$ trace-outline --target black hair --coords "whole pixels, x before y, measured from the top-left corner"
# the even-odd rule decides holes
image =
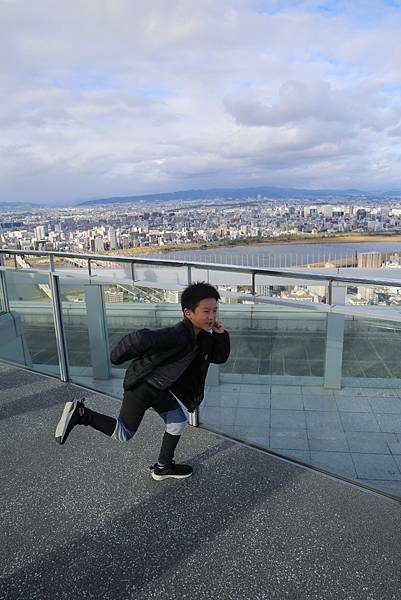
[[[215,287],[210,284],[203,282],[196,282],[186,287],[182,294],[181,299],[181,306],[183,311],[186,307],[191,310],[195,310],[196,308],[202,300],[212,298],[216,300],[216,301],[220,300],[220,295],[218,291]]]

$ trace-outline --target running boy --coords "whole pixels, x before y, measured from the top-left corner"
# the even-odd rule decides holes
[[[189,465],[175,464],[173,458],[175,449],[186,424],[186,416],[178,401],[182,402],[190,412],[194,411],[203,400],[206,375],[210,363],[223,363],[228,359],[230,351],[229,336],[222,323],[216,320],[217,303],[220,298],[219,292],[210,284],[199,282],[188,286],[182,293],[181,302],[184,319],[175,325],[157,329],[143,329],[131,332],[121,340],[111,352],[111,362],[117,365],[132,360],[126,371],[123,385],[124,391],[121,409],[118,418],[109,417],[85,407],[84,399],[67,402],[55,432],[56,441],[61,444],[65,443],[72,429],[77,425],[87,425],[119,441],[129,441],[135,434],[147,409],[152,408],[160,415],[166,425],[158,460],[151,469],[151,475],[156,481],[168,478],[185,478],[192,475],[192,469]]]

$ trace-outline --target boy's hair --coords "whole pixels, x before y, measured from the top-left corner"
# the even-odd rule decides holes
[[[216,301],[220,300],[220,295],[217,289],[213,286],[207,283],[203,282],[196,282],[186,287],[182,294],[181,299],[181,306],[183,311],[186,307],[191,310],[195,310],[196,308],[202,300],[210,298],[214,298]]]

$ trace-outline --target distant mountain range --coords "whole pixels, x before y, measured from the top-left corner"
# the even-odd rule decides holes
[[[46,205],[42,204],[28,202],[0,202],[0,210],[16,210],[14,209],[22,210],[26,210],[42,208]]]
[[[201,190],[183,190],[174,192],[153,194],[113,197],[92,200],[79,203],[78,206],[91,206],[108,204],[131,203],[144,201],[147,202],[158,202],[180,200],[203,200],[218,199],[222,200],[256,198],[259,196],[280,199],[333,199],[358,198],[375,199],[386,199],[394,197],[401,197],[401,191],[368,192],[355,189],[334,190],[326,189],[315,189],[311,190],[305,189],[285,188],[265,186],[258,187],[234,188],[216,188]]]

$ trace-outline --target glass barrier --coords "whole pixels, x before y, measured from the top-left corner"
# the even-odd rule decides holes
[[[1,280],[0,282],[0,314],[5,312],[6,304],[5,299],[3,293],[3,286]],[[5,277],[4,270],[0,268],[0,277],[4,277],[5,280]]]
[[[355,284],[347,284],[345,303],[349,305],[360,306],[392,307],[396,308],[401,305],[401,286],[379,286]]]
[[[274,298],[280,298],[292,300],[319,303],[326,303],[328,296],[328,283],[323,280],[321,282],[312,280],[284,277],[257,275],[255,279],[255,293],[262,296],[268,296]]]
[[[192,282],[201,281],[209,283],[217,288],[220,293],[225,295],[224,302],[229,303],[230,301],[230,293],[237,294],[252,294],[252,275],[249,273],[241,273],[233,271],[221,271],[214,269],[211,264],[210,268],[204,268],[192,267],[191,272]],[[234,298],[233,303],[243,302],[245,301]],[[250,300],[252,303],[252,299],[250,296]]]
[[[319,302],[326,303],[328,294],[327,289],[327,282],[324,281],[320,282],[304,280],[295,278],[272,276],[266,276],[257,274],[254,280],[254,287],[255,295],[309,302]],[[250,273],[228,272],[214,270],[212,264],[209,268],[192,268],[192,280],[195,281],[199,280],[208,282],[217,287],[220,292],[226,296],[224,302],[229,303],[229,294],[247,294],[252,295],[252,276]],[[234,298],[233,303],[239,302]]]
[[[230,276],[223,282],[219,271],[211,269],[192,269],[192,280],[208,280],[221,288],[222,300],[219,309],[219,318],[230,333],[232,350],[227,364],[210,366],[204,400],[199,411],[200,423],[219,432],[380,490],[401,496],[401,368],[397,359],[401,350],[401,324],[395,321],[345,317],[344,341],[342,350],[341,389],[324,388],[328,317],[326,313],[297,308],[255,303],[243,294],[239,297],[227,287],[239,285]],[[113,367],[109,359],[110,348],[130,331],[144,327],[159,327],[174,323],[183,318],[179,303],[180,293],[186,284],[187,268],[180,273],[172,272],[163,287],[160,278],[150,283],[148,275],[134,282],[130,278],[106,281],[106,272],[89,280],[60,275],[60,295],[71,381],[121,398],[123,377],[126,366]],[[45,373],[59,376],[59,369],[48,274],[32,271],[6,269],[6,280],[14,328],[1,335],[0,356]],[[250,285],[249,277],[242,280],[244,289]]]
[[[366,387],[389,388],[401,388],[401,365],[399,359],[401,348],[401,322],[351,317],[346,317],[345,322],[342,369],[342,384],[346,386],[354,385]]]
[[[7,289],[12,320],[7,328],[7,333],[3,332],[5,343],[0,343],[0,356],[6,359],[26,366],[40,372],[58,376],[60,375],[51,296],[48,274],[23,269],[19,270],[5,269]]]
[[[64,328],[67,340],[70,375],[72,380],[86,386],[119,396],[122,394],[122,380],[127,364],[119,366],[111,365],[109,357],[110,351],[119,340],[131,331],[145,327],[156,328],[175,323],[182,318],[182,312],[178,304],[180,291],[176,289],[150,287],[142,285],[123,283],[87,283],[75,284],[70,280],[62,279],[60,287],[62,298]],[[100,316],[104,307],[104,319]]]
[[[158,290],[165,290],[166,292],[170,289],[173,290],[183,288],[188,284],[188,270],[186,266],[180,266],[174,267],[170,266],[157,265],[135,264],[133,267],[133,272],[135,284],[146,288]],[[125,268],[131,268],[126,265]]]
[[[323,470],[397,496],[401,495],[401,379],[401,370],[395,359],[401,349],[401,327],[387,322],[372,322],[361,319],[347,319],[344,339],[343,372],[348,374],[339,390],[323,388],[326,335],[326,316],[299,310],[287,312],[282,309],[264,309],[258,320],[261,329],[251,327],[250,314],[255,307],[247,307],[248,314],[224,314],[223,319],[231,333],[232,351],[228,363],[217,368],[213,378],[209,376],[205,399],[199,410],[200,423],[212,429],[241,440],[273,451],[283,456],[295,459]]]
[[[93,368],[92,368],[87,315],[86,286],[82,281],[74,281],[74,277],[60,277],[59,282],[60,297],[64,330],[68,355],[69,372],[71,380],[79,383],[88,382],[93,379]],[[78,378],[84,377],[83,381]]]
[[[120,290],[107,285],[103,288],[105,307],[105,319],[108,341],[108,345],[110,350],[126,335],[134,330],[147,327],[154,328],[175,324],[182,319],[182,312],[179,305],[180,290],[174,289],[148,287],[135,284],[124,290],[122,295]],[[111,367],[111,382],[101,384],[103,390],[111,386],[114,395],[122,396],[122,381],[127,364]]]
[[[231,336],[231,354],[229,360],[219,368],[226,382],[275,383],[285,385],[297,384],[299,377],[306,378],[305,382],[312,385],[319,385],[323,382],[326,327],[326,315],[305,310],[257,304],[236,306],[221,304],[220,315]]]

